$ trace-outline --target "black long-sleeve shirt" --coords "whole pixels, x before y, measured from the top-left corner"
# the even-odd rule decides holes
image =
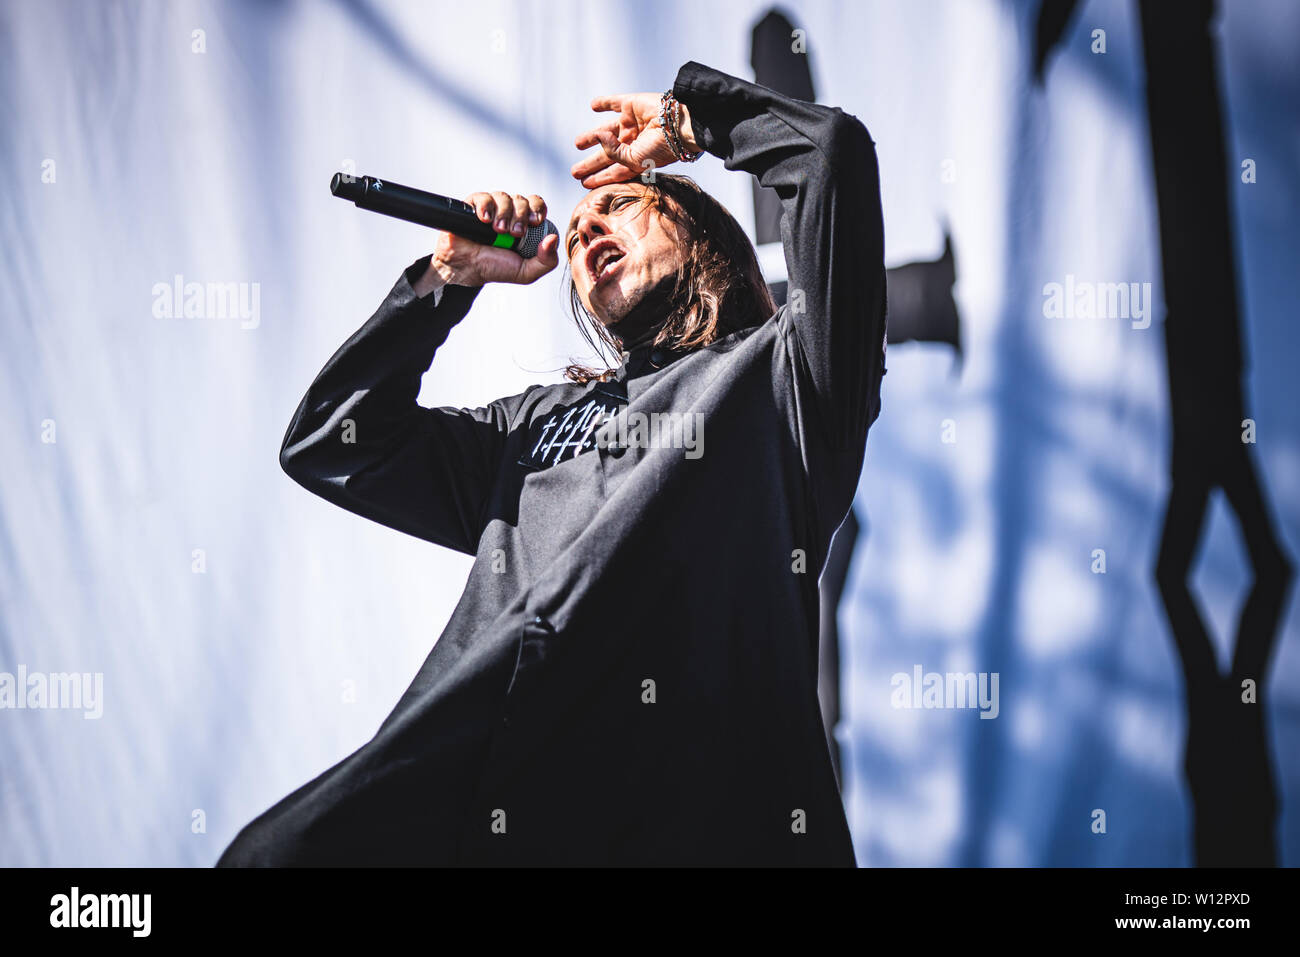
[[[372,318],[330,359],[304,398],[285,436],[281,461],[293,479],[331,502],[398,530],[476,556],[465,592],[431,654],[374,739],[244,828],[219,864],[854,864],[854,855],[824,736],[816,693],[819,577],[831,536],[851,505],[884,373],[885,295],[882,219],[874,144],[861,122],[841,110],[796,100],[691,61],[679,70],[673,92],[689,109],[699,146],[779,193],[790,291],[786,307],[709,346],[679,355],[643,347],[630,352],[610,383],[537,385],[478,409],[424,408],[416,402],[422,375],[480,290],[453,285],[420,299],[411,284],[424,262],[407,269]],[[595,442],[595,425],[635,413],[671,412],[703,426],[697,451],[635,442],[611,447]]]

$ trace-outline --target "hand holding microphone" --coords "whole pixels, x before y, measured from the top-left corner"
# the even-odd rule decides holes
[[[540,240],[534,239],[536,254],[525,258],[522,252],[490,245],[447,231],[440,233],[429,266],[445,283],[466,286],[477,286],[492,282],[530,284],[550,272],[558,263],[559,238],[554,226],[546,220],[546,203],[538,196],[509,195],[499,191],[471,193],[466,199],[477,219],[491,228],[498,235],[527,239],[529,233],[542,233]]]
[[[421,295],[443,283],[477,287],[490,282],[526,284],[536,281],[558,265],[558,231],[546,217],[546,203],[540,196],[510,195],[502,191],[472,193],[464,202],[367,176],[349,176],[339,172],[331,181],[331,192],[363,208],[441,230],[428,271],[416,288]]]

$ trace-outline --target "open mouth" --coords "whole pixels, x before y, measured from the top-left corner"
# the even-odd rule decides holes
[[[612,275],[626,254],[613,243],[610,242],[593,246],[588,255],[587,260],[588,272],[593,285],[597,285]]]

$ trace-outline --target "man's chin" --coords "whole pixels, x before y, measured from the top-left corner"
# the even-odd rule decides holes
[[[617,334],[620,327],[624,324],[633,305],[620,297],[602,304],[601,312],[597,316],[604,327],[612,333]]]
[[[638,289],[631,296],[621,295],[613,296],[614,301],[604,305],[602,322],[607,330],[622,342],[631,342],[641,338],[652,329],[656,329],[667,320],[672,296],[676,283],[676,276],[667,276],[651,287]]]

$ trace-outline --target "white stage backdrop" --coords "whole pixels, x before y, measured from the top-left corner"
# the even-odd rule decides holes
[[[668,89],[680,63],[694,59],[749,79],[749,29],[768,7],[760,2],[555,3],[277,2],[5,2],[0,6],[1,338],[0,672],[102,674],[82,709],[0,710],[0,865],[211,865],[243,823],[369,739],[423,660],[459,596],[470,560],[363,521],[302,491],[278,469],[279,441],[311,377],[433,240],[429,231],[356,211],[328,195],[329,175],[346,168],[460,196],[481,188],[541,193],[564,219],[582,192],[567,173],[595,93]],[[1137,10],[1129,0],[1085,2],[1042,91],[1029,84],[1034,5],[976,0],[787,5],[806,38],[819,100],[859,115],[879,144],[889,265],[939,256],[945,222],[954,236],[966,361],[940,345],[895,345],[857,502],[865,523],[841,612],[847,805],[860,864],[1189,864],[1189,801],[1179,772],[1184,725],[1180,671],[1151,572],[1167,490],[1169,440],[1158,256]],[[1258,423],[1258,463],[1288,552],[1300,547],[1300,412],[1295,383],[1300,82],[1294,51],[1300,5],[1232,2],[1220,25],[1230,169],[1253,157],[1259,182],[1234,189],[1250,407]],[[438,356],[421,401],[471,406],[550,380],[581,350],[554,273],[532,288],[490,288]],[[1271,686],[1284,863],[1300,860],[1300,655],[1294,602],[1286,607]],[[1223,654],[1250,576],[1232,515],[1217,498],[1194,580]],[[1156,321],[1044,319],[1041,288],[1064,278],[1152,283]],[[999,716],[892,708],[890,676],[924,670],[1000,673]],[[689,170],[748,226],[754,222],[749,179],[708,158]],[[236,283],[236,314],[188,317],[166,290],[185,283]],[[1092,808],[1107,809],[1107,834],[1090,833]],[[1095,28],[1107,30],[1107,53],[1089,51]],[[1107,573],[1094,574],[1094,549],[1106,550]]]

